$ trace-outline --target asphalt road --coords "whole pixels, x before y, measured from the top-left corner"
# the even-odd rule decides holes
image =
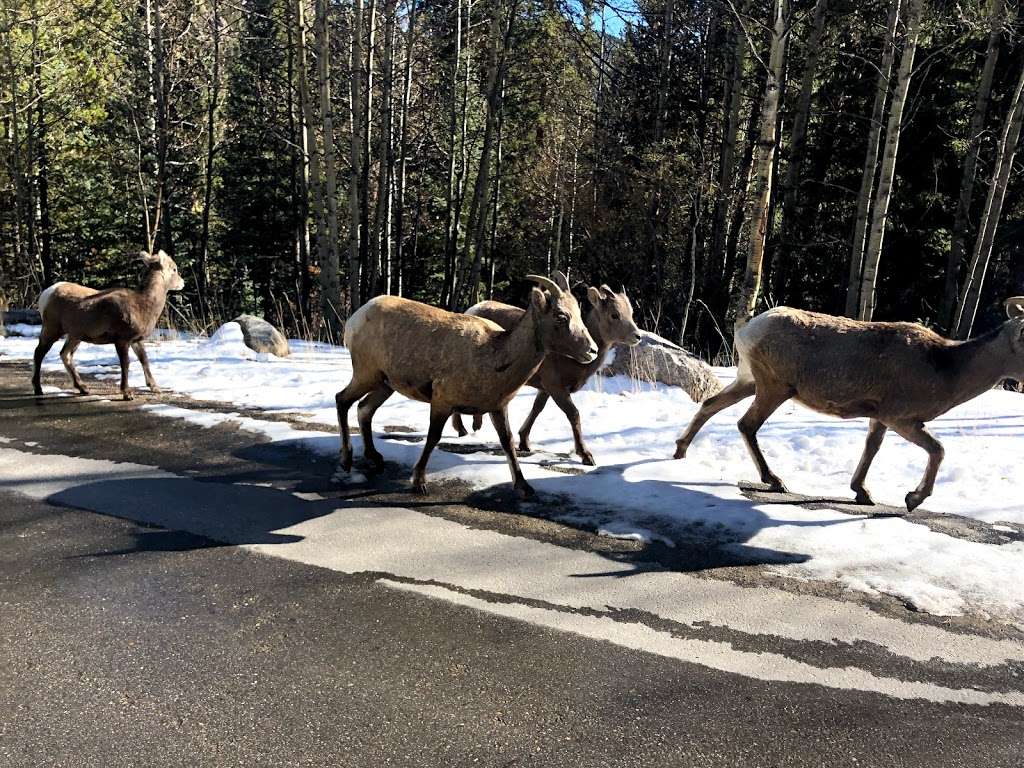
[[[545,519],[543,509],[518,507],[502,493],[478,498],[453,485],[424,500],[404,492],[405,468],[392,467],[368,489],[341,491],[330,483],[331,462],[227,425],[205,428],[139,410],[139,404],[102,400],[113,391],[99,382],[100,398],[28,397],[26,366],[0,363],[0,766],[835,766],[1020,766],[1024,761],[1024,643],[1013,629],[983,622],[947,624],[888,603],[849,599],[837,589],[781,587],[757,566],[723,562],[719,553],[685,549],[675,554],[602,538]]]

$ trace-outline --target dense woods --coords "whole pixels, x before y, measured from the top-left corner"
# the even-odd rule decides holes
[[[484,297],[523,298],[522,274],[563,269],[574,279],[628,287],[641,324],[710,357],[727,348],[733,327],[769,305],[785,304],[863,318],[919,320],[959,338],[997,323],[1001,298],[1024,291],[1024,208],[1017,151],[1024,114],[1024,52],[1017,0],[614,0],[0,0],[0,301],[23,306],[54,279],[100,284],[138,278],[128,256],[142,248],[167,250],[180,266],[188,286],[171,306],[171,321],[205,327],[242,310],[259,313],[297,333],[335,339],[348,313],[375,294],[393,293],[459,310]]]

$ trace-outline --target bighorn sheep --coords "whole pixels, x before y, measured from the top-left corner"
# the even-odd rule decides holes
[[[548,290],[531,289],[530,307],[517,325],[507,331],[489,320],[450,312],[394,296],[379,296],[361,307],[347,322],[344,339],[351,355],[354,376],[348,386],[335,396],[341,437],[340,462],[343,471],[352,469],[352,453],[347,415],[351,405],[359,399],[358,420],[364,443],[364,456],[379,467],[384,460],[373,444],[371,423],[374,412],[396,391],[412,399],[430,403],[430,422],[426,443],[411,476],[414,490],[425,493],[425,467],[451,413],[489,414],[508,460],[517,493],[524,498],[534,493],[520,470],[507,419],[507,404],[517,390],[535,373],[546,353],[570,356],[586,364],[596,359],[597,348],[582,320],[576,299],[546,277],[527,276]]]
[[[755,438],[759,427],[783,403],[792,397],[813,410],[843,418],[870,418],[867,442],[850,484],[859,504],[873,503],[863,482],[888,428],[929,453],[928,466],[918,487],[906,495],[905,502],[910,512],[931,494],[944,453],[943,447],[925,428],[923,424],[994,387],[1003,378],[1024,378],[1024,295],[1006,300],[1005,307],[1010,320],[986,335],[964,342],[948,340],[918,324],[895,322],[865,322],[783,307],[772,309],[752,319],[736,336],[739,365],[736,381],[704,402],[677,443],[675,458],[683,458],[692,440],[712,415],[753,394],[755,402],[737,424],[764,483],[778,493],[787,489],[769,468]]]
[[[81,394],[89,394],[73,364],[73,355],[82,341],[94,344],[114,344],[121,366],[121,392],[126,401],[134,398],[128,386],[129,346],[134,350],[143,368],[146,382],[151,391],[158,392],[142,341],[151,333],[163,311],[168,291],[182,290],[184,283],[174,262],[163,250],[154,255],[142,251],[138,258],[148,268],[142,286],[137,290],[119,287],[101,291],[69,282],[58,282],[43,291],[38,301],[43,326],[35,353],[32,383],[36,395],[41,395],[40,374],[41,363],[52,345],[66,333],[67,338],[59,355],[75,386]]]
[[[584,442],[578,411],[570,396],[582,387],[601,365],[608,350],[615,344],[636,345],[640,339],[639,329],[633,320],[633,308],[625,292],[617,294],[605,284],[598,288],[590,287],[586,293],[591,306],[584,319],[587,329],[598,346],[598,358],[589,364],[583,364],[564,356],[548,356],[527,384],[538,389],[531,412],[519,431],[519,451],[530,452],[529,434],[535,421],[549,400],[553,399],[569,420],[573,433],[576,451],[585,465],[595,465],[594,458]],[[504,328],[510,328],[519,321],[525,310],[498,302],[485,301],[469,309],[466,313],[494,321]],[[460,414],[453,416],[453,424],[460,435],[466,435]],[[556,280],[565,291],[569,290],[568,280],[559,272],[555,272]],[[478,430],[482,424],[482,417],[474,416],[473,429]]]

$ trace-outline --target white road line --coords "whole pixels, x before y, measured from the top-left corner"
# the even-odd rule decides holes
[[[764,681],[811,684],[832,688],[876,693],[899,699],[921,699],[938,703],[954,703],[984,705],[999,703],[1017,707],[1024,706],[1024,692],[987,692],[970,689],[952,689],[925,682],[905,681],[880,677],[856,667],[820,668],[776,654],[738,651],[725,642],[678,638],[641,624],[622,622],[607,618],[568,613],[514,603],[494,603],[438,586],[414,584],[382,579],[377,582],[391,588],[414,593],[536,625],[607,641],[617,645]]]
[[[934,659],[980,667],[1024,660],[1024,645],[1006,640],[995,640],[887,618],[856,604],[790,593],[768,587],[750,587],[668,571],[645,572],[599,555],[464,525],[404,508],[359,508],[328,499],[299,498],[287,491],[257,486],[200,482],[150,466],[27,452],[5,447],[0,448],[0,487],[34,498],[198,534],[272,556],[349,573],[374,572],[409,580],[447,584],[454,588],[399,584],[399,588],[502,615],[760,679],[799,682],[880,693],[901,698],[1024,705],[1024,692],[991,693],[881,678],[860,669],[819,668],[778,654],[741,652],[720,641],[676,637],[641,624],[572,613],[580,608],[599,611],[635,609],[694,629],[722,627],[753,636],[778,636],[792,640],[834,643],[870,642],[897,656],[923,662]],[[555,605],[561,611],[517,603],[492,603],[455,590],[502,595],[514,600]]]

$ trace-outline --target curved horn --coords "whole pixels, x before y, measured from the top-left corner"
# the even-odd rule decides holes
[[[553,281],[547,277],[536,275],[526,275],[525,279],[538,283],[540,285],[551,293],[552,297],[557,298],[561,297],[562,293],[562,289]]]
[[[558,270],[554,270],[554,277],[555,281],[562,290],[565,291],[571,290],[567,275]]]
[[[1013,318],[1024,316],[1024,296],[1017,296],[1006,299],[1004,303],[1004,307],[1008,317],[1012,319]]]

